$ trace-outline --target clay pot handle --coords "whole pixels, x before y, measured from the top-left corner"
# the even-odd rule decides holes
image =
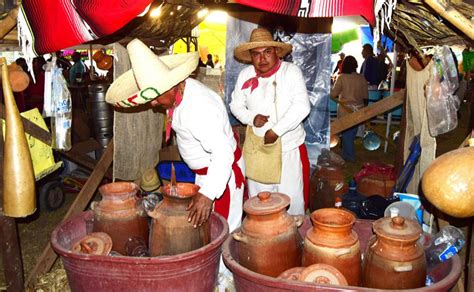
[[[271,196],[271,193],[267,191],[263,191],[265,192],[259,192],[257,196],[259,200],[263,202],[269,200]]]
[[[349,248],[343,248],[345,249],[340,249],[335,252],[335,256],[338,257],[340,257],[347,254],[351,252],[351,249]]]
[[[405,264],[407,265],[396,266],[394,267],[394,271],[397,272],[407,272],[412,271],[413,268],[411,264]]]
[[[92,203],[91,201],[90,208],[92,211],[95,211],[95,209],[98,203],[97,201],[93,201]]]
[[[240,242],[247,243],[248,241],[247,237],[241,232],[239,231],[232,234],[232,235],[235,240]]]
[[[304,215],[295,215],[293,216],[292,216],[296,224],[297,228],[299,228],[304,222]]]

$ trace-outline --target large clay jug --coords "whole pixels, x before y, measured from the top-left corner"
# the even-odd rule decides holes
[[[174,255],[183,253],[198,249],[206,245],[210,242],[210,230],[209,221],[195,228],[188,220],[189,211],[186,209],[199,189],[198,185],[187,183],[177,183],[174,190],[168,185],[162,188],[163,192],[163,201],[160,202],[154,211],[148,212],[149,216],[153,218],[152,223],[150,237],[150,252],[151,256],[157,256]]]
[[[255,272],[269,276],[276,277],[288,269],[301,265],[302,239],[297,229],[302,224],[303,220],[303,216],[292,216],[287,213],[286,208],[290,203],[290,199],[287,195],[279,193],[262,192],[246,201],[244,205],[244,210],[247,215],[244,220],[240,229],[233,232],[233,238],[239,242],[238,248],[239,258],[239,263],[243,266]]]
[[[305,237],[302,264],[308,266],[315,264],[327,264],[332,266],[339,270],[345,277],[349,285],[358,286],[360,282],[361,268],[361,256],[360,245],[357,234],[352,228],[355,221],[355,216],[351,213],[342,209],[332,208],[324,208],[313,212],[311,215],[311,220],[313,224],[313,228],[308,230]]]
[[[382,289],[413,289],[425,286],[426,272],[426,262],[423,247],[417,242],[422,233],[421,227],[416,221],[399,216],[391,218],[385,217],[374,222],[373,227],[376,237],[372,238],[365,254],[363,268],[362,285],[366,287]]]
[[[137,199],[136,194],[139,188],[136,184],[129,182],[115,182],[100,186],[99,191],[102,196],[102,201],[92,203],[92,208],[94,212],[93,230],[96,232],[104,232],[110,235],[113,244],[112,249],[117,252],[123,255],[129,255],[126,250],[129,250],[128,245],[135,243],[137,240],[146,244],[148,240],[149,229],[146,217],[141,216],[140,212],[137,208]]]
[[[15,217],[25,217],[35,212],[36,206],[35,180],[32,162],[28,145],[22,121],[12,92],[6,61],[3,56],[0,61],[2,76],[2,83],[5,107],[5,120],[6,126],[3,159],[3,212],[6,216]]]

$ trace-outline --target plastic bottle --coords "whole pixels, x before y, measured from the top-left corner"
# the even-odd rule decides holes
[[[53,67],[52,76],[52,92],[53,116],[51,119],[51,125],[53,137],[53,148],[59,150],[67,151],[72,148],[71,139],[72,113],[72,102],[70,93],[67,87],[67,83],[62,74],[61,70],[57,67]]]
[[[425,249],[425,255],[426,257],[428,270],[430,270],[440,263],[444,262],[453,256],[457,254],[461,250],[465,243],[465,241],[463,233],[460,229],[450,225],[449,225],[442,228],[438,233],[433,236]]]
[[[362,213],[361,215],[362,202],[367,199],[366,197],[357,192],[357,187],[356,183],[354,179],[352,179],[349,183],[349,191],[345,194],[342,197],[342,207],[351,211],[355,213],[355,215],[359,218],[361,218]]]

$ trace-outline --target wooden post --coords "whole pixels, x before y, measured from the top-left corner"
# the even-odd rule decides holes
[[[3,265],[6,282],[7,292],[23,291],[24,284],[23,265],[20,248],[16,222],[14,218],[4,216],[2,211],[3,201],[3,145],[4,147],[3,131],[0,130],[0,186],[0,248],[2,252]]]
[[[112,140],[93,171],[67,212],[62,221],[81,212],[85,209],[95,193],[97,188],[103,179],[104,175],[112,163],[114,146]],[[26,285],[28,287],[32,286],[35,282],[38,275],[43,274],[49,271],[57,258],[57,255],[52,248],[50,244],[48,244],[42,253],[27,280]]]

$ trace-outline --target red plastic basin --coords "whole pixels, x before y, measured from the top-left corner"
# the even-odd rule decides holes
[[[256,273],[242,266],[238,262],[238,242],[234,240],[230,235],[223,244],[223,259],[225,264],[232,272],[234,276],[234,283],[237,291],[302,291],[332,291],[395,291],[352,286],[334,286],[309,283],[283,279],[274,278]],[[431,286],[414,289],[408,291],[447,291],[455,285],[461,274],[461,261],[458,254],[447,261],[437,266],[430,274],[435,283]],[[353,228],[358,234],[361,246],[361,250],[365,251],[368,240],[372,234],[372,220],[357,220]],[[299,229],[300,234],[304,237],[308,229],[312,227],[309,217],[307,216],[304,223]],[[404,292],[409,290],[400,290]]]
[[[73,243],[85,235],[87,230],[86,224],[93,218],[93,211],[87,211],[62,223],[55,228],[51,238],[53,249],[60,255],[64,265],[71,290],[92,292],[105,291],[212,291],[216,285],[222,244],[228,236],[229,230],[226,220],[216,213],[212,213],[210,218],[211,234],[211,242],[202,248],[189,252],[172,256],[138,258],[138,257],[92,255],[73,253],[69,250]]]

